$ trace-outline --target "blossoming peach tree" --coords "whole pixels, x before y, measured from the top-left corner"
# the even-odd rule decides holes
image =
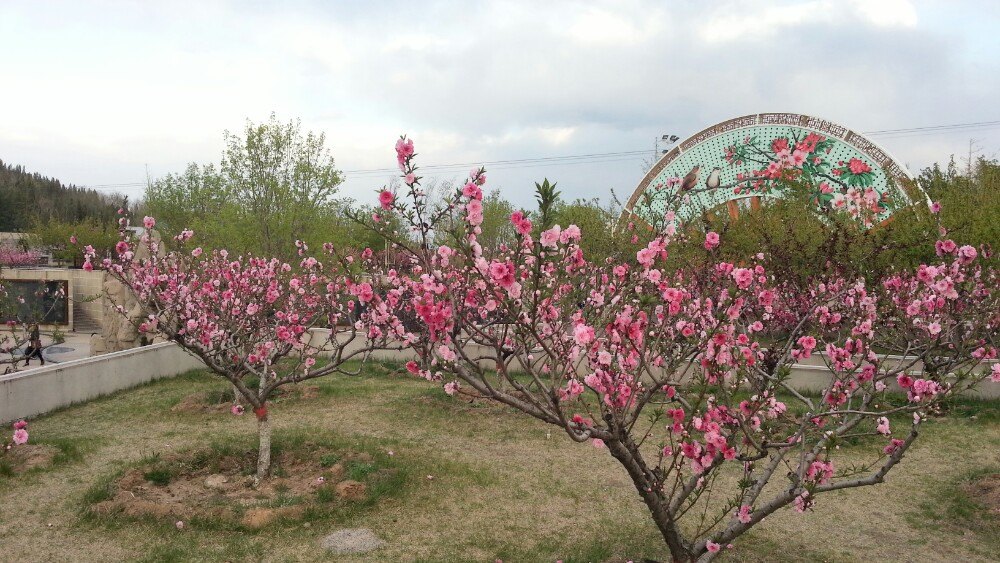
[[[122,283],[137,301],[142,313],[136,325],[140,332],[167,337],[201,360],[213,373],[231,382],[237,397],[232,414],[243,414],[243,402],[251,407],[258,421],[259,449],[255,480],[258,484],[267,477],[270,468],[271,432],[268,402],[280,387],[337,373],[357,374],[347,362],[366,359],[374,349],[404,346],[410,338],[392,311],[400,290],[384,287],[386,279],[364,273],[372,267],[372,251],[366,250],[358,256],[340,254],[330,245],[324,245],[325,255],[312,256],[304,242],[296,242],[301,260],[293,265],[274,258],[229,255],[226,250],[203,251],[201,247],[192,248],[194,233],[185,229],[172,240],[177,249],[163,253],[153,232],[154,218],[144,218],[144,232],[138,240],[124,239],[117,244],[114,256],[101,262],[108,275]],[[117,308],[128,320],[136,317],[119,303]],[[86,263],[95,262],[93,250],[87,246]],[[329,327],[329,338],[310,329]]]
[[[412,141],[401,138],[396,147],[403,183],[399,193],[384,189],[379,196],[380,211],[365,225],[379,231],[379,214],[394,213],[410,223],[412,237],[381,231],[412,259],[412,275],[392,277],[398,314],[417,318],[426,340],[407,369],[416,375],[442,383],[448,394],[464,393],[496,401],[561,429],[572,441],[587,442],[608,452],[627,472],[675,560],[709,560],[773,512],[788,506],[802,513],[813,508],[825,492],[879,484],[902,459],[920,433],[922,423],[941,401],[988,378],[1000,380],[997,363],[998,313],[997,273],[980,268],[975,247],[939,242],[940,262],[911,271],[888,272],[879,283],[829,277],[805,292],[762,268],[759,255],[734,265],[714,258],[721,241],[715,232],[692,242],[674,228],[653,238],[632,257],[590,263],[579,246],[584,234],[574,225],[538,230],[524,211],[510,215],[518,242],[510,247],[484,248],[478,243],[485,171],[478,168],[442,207],[431,208],[421,187]],[[704,261],[666,270],[671,244],[702,244]],[[811,390],[793,365],[811,360],[827,366],[830,375]],[[846,441],[862,445],[841,450]],[[433,239],[453,242],[433,247]]]

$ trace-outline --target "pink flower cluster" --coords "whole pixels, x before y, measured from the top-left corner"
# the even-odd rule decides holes
[[[398,164],[401,170],[406,171],[407,164],[414,155],[414,145],[412,140],[404,137],[397,140],[395,148]]]
[[[24,251],[6,246],[0,244],[0,266],[14,267],[25,266],[34,266],[39,264],[41,257],[40,253],[32,250]]]
[[[27,431],[28,423],[23,420],[19,420],[12,424],[14,430],[12,438],[12,444],[7,446],[8,450],[13,445],[22,445],[28,443],[29,435]]]
[[[379,194],[379,201],[380,205],[383,210],[391,210],[394,204],[395,200],[395,195],[391,192],[387,190],[382,190]]]
[[[526,236],[530,235],[532,228],[532,222],[520,211],[516,211],[510,215],[511,222],[514,226],[517,233],[522,236]]]
[[[481,187],[485,182],[485,175],[481,169],[474,169],[470,175],[469,179],[463,187],[461,193],[462,199],[464,202],[465,220],[470,227],[473,234],[479,234],[481,225],[483,221],[483,203],[482,205],[483,193]]]

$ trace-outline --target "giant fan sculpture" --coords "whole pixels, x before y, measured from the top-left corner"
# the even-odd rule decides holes
[[[737,117],[710,127],[690,137],[665,154],[644,177],[625,206],[623,217],[655,225],[686,221],[725,205],[731,218],[737,218],[741,210],[759,206],[762,198],[787,196],[792,185],[805,187],[819,209],[841,209],[862,218],[869,224],[887,219],[895,209],[910,203],[915,184],[909,171],[883,149],[862,135],[835,123],[806,115],[783,113],[765,113]]]

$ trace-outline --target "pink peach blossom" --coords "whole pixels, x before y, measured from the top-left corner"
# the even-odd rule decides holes
[[[380,205],[383,210],[388,210],[392,209],[393,204],[395,200],[395,196],[393,193],[386,190],[382,190],[379,195],[379,201]]]

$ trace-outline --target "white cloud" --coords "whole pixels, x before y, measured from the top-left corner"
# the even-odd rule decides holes
[[[549,128],[537,128],[537,134],[549,144],[555,146],[563,145],[569,143],[572,139],[575,132],[577,131],[577,127],[553,127]]]
[[[910,0],[816,0],[788,2],[779,3],[769,2],[749,2],[729,3],[715,8],[707,20],[698,26],[699,36],[708,43],[725,43],[740,42],[749,39],[775,38],[795,27],[805,25],[837,26],[854,23],[858,20],[879,27],[914,27],[917,23],[917,11]]]
[[[729,4],[715,9],[713,14],[698,26],[700,38],[709,43],[739,42],[751,38],[772,37],[779,34],[786,28],[809,22],[819,21],[830,17],[831,2],[823,0],[780,5],[768,4],[763,5],[747,3]]]
[[[301,116],[304,128],[324,131],[339,166],[346,170],[393,167],[392,144],[400,132],[414,136],[424,165],[648,149],[663,132],[685,136],[732,116],[762,111],[797,111],[833,119],[860,131],[992,119],[985,113],[1000,92],[1000,47],[979,39],[975,51],[964,48],[972,40],[960,21],[978,11],[948,8],[951,20],[928,14],[926,5],[900,0],[833,0],[670,3],[632,0],[581,5],[569,2],[397,3],[258,3],[255,9],[215,2],[168,9],[145,4],[101,5],[10,3],[0,8],[0,51],[7,55],[0,101],[5,121],[0,133],[0,157],[76,183],[114,183],[144,180],[146,162],[154,175],[176,169],[188,161],[217,161],[224,129],[241,129],[245,117],[263,121],[272,110],[283,120]],[[625,196],[642,174],[639,159],[610,162],[499,170],[490,177],[526,206],[532,197],[518,190],[544,175],[559,181],[571,197],[606,196],[612,186]],[[961,150],[962,137],[887,140],[886,148],[918,167]],[[359,198],[385,179],[355,175],[345,190]],[[987,152],[1000,148],[1000,132],[983,140]]]
[[[632,45],[645,41],[663,29],[661,24],[663,12],[659,10],[649,13],[642,10],[633,10],[627,15],[599,8],[587,8],[581,13],[570,17],[566,27],[566,34],[579,44],[620,47],[624,45]]]
[[[919,21],[916,8],[910,0],[852,0],[852,6],[861,15],[874,25],[882,27],[915,27]]]

